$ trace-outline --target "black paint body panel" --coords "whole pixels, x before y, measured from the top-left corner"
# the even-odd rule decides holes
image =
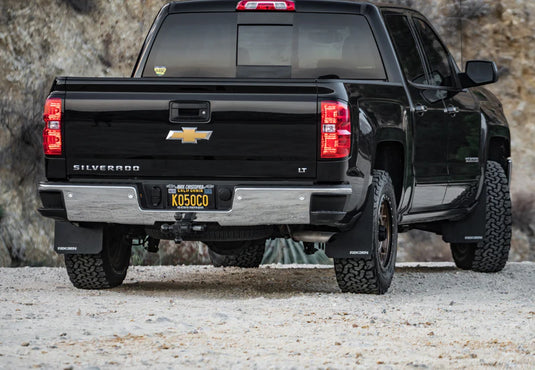
[[[227,178],[312,178],[316,177],[317,127],[317,90],[315,82],[303,83],[276,83],[257,84],[249,82],[207,83],[156,80],[146,89],[147,79],[127,79],[91,81],[77,80],[68,83],[65,114],[66,136],[67,176],[74,177],[98,175],[103,177],[198,178],[208,177]],[[210,103],[210,122],[173,123],[169,121],[170,102],[184,102],[201,101]],[[195,128],[199,131],[212,131],[210,140],[200,140],[194,145],[166,139],[171,130],[180,130],[184,128]],[[134,172],[73,170],[75,164],[80,165],[140,166],[140,171]],[[298,168],[306,168],[306,172],[299,172]]]

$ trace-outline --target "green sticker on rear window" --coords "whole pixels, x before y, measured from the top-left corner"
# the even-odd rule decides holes
[[[159,76],[164,76],[167,70],[165,66],[155,66],[154,68],[154,72]]]

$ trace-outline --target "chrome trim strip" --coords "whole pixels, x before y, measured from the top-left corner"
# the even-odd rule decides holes
[[[223,226],[271,225],[278,224],[308,224],[310,220],[310,199],[313,194],[351,195],[352,191],[350,185],[324,187],[319,186],[309,187],[236,187],[231,211],[179,211],[184,213],[196,213],[198,222],[216,222]],[[137,188],[132,186],[72,185],[41,183],[38,191],[62,191],[68,220],[75,222],[101,222],[136,225],[152,225],[158,222],[175,222],[174,216],[178,211],[172,210],[144,210],[139,207]]]

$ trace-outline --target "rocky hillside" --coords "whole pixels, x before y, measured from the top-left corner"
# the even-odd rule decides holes
[[[0,100],[0,266],[28,264],[33,265],[58,265],[60,261],[51,250],[52,240],[52,222],[42,218],[34,211],[38,206],[36,183],[43,177],[41,148],[42,106],[54,76],[59,75],[92,76],[128,76],[147,31],[163,0],[37,0],[30,2],[2,0],[0,6]],[[535,137],[535,127],[530,120],[535,114],[535,52],[533,48],[535,33],[535,2],[528,0],[456,0],[424,1],[401,0],[393,2],[412,6],[431,18],[454,52],[460,64],[460,28],[463,33],[463,60],[482,58],[494,59],[500,67],[501,81],[490,88],[502,97],[513,133],[513,154],[515,165],[513,188],[513,198],[515,205],[514,259],[535,259],[535,215],[533,210],[535,183],[535,151],[531,143]],[[401,255],[406,258],[431,259],[449,258],[442,244],[435,238],[427,239],[419,233],[405,238]],[[411,245],[434,245],[427,256],[414,255]]]
[[[3,94],[0,98],[0,180],[0,204],[5,211],[0,228],[0,265],[21,264],[44,265],[58,265],[59,259],[51,252],[53,223],[39,216],[35,210],[38,206],[36,183],[43,177],[41,140],[42,124],[42,107],[54,77],[58,75],[93,76],[128,76],[147,31],[164,1],[149,0],[109,1],[48,0],[25,2],[16,0],[3,0],[0,4],[0,85]]]

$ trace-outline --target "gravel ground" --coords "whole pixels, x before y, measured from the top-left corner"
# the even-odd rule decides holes
[[[430,367],[434,368],[497,367],[535,368],[535,263],[509,263],[503,272],[496,274],[483,274],[457,270],[450,264],[399,264],[389,294],[382,296],[343,294],[338,290],[332,269],[319,266],[267,266],[251,270],[197,266],[179,267],[132,267],[123,286],[109,291],[83,291],[72,288],[63,269],[51,268],[0,269],[0,368],[8,369],[30,367],[55,368],[121,368],[126,367],[185,368],[343,368],[347,367],[378,368]]]

